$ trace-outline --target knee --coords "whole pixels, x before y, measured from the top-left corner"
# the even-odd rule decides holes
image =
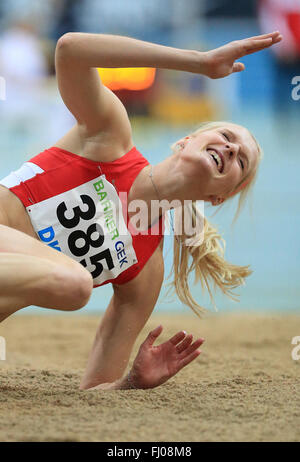
[[[73,290],[71,309],[76,310],[84,307],[88,302],[90,298],[92,292],[93,286],[93,280],[91,274],[86,270],[76,275],[76,280],[74,281]]]
[[[93,280],[91,274],[87,271],[82,268],[82,269],[75,271],[62,272],[58,275],[59,283],[58,282],[59,290],[59,297],[63,305],[63,309],[67,311],[74,311],[79,309],[85,306],[88,302],[90,298],[92,292],[93,286]]]

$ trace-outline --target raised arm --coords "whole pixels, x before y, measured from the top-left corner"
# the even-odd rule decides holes
[[[98,135],[107,139],[107,150],[109,158],[104,160],[112,160],[115,152],[119,149],[125,151],[132,146],[131,129],[128,117],[125,108],[117,97],[101,83],[96,67],[151,67],[184,71],[205,75],[211,78],[220,78],[244,70],[244,64],[235,61],[248,54],[262,50],[280,41],[282,37],[277,31],[271,33],[232,42],[224,46],[208,52],[201,52],[194,50],[186,50],[164,46],[124,37],[100,34],[68,33],[61,37],[57,44],[55,58],[58,83],[61,95],[66,105],[77,120],[83,137],[90,139]]]
[[[117,149],[127,149],[131,142],[131,129],[125,108],[116,96],[102,84],[96,67],[152,67],[181,70],[195,72],[199,72],[199,53],[194,51],[177,49],[145,42],[125,37],[97,34],[73,33],[67,33],[58,40],[55,56],[56,70],[59,90],[66,105],[76,119],[81,129],[81,135],[88,139],[101,133],[103,135],[107,133],[109,137],[109,145],[116,144]]]
[[[58,51],[68,47],[67,58],[74,60],[81,66],[88,68],[95,67],[155,67],[163,69],[169,69],[178,70],[207,75],[210,76],[211,55],[217,61],[215,66],[219,65],[219,56],[215,53],[218,51],[222,54],[224,61],[234,61],[245,55],[259,51],[272,45],[279,42],[282,38],[279,31],[269,33],[231,42],[217,49],[206,52],[201,52],[194,50],[179,49],[142,41],[127,37],[98,34],[69,33],[60,38],[57,49]],[[228,71],[227,75],[236,70],[231,67]]]

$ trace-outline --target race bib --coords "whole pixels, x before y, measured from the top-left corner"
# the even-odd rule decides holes
[[[29,215],[33,226],[40,240],[55,249],[62,252],[80,263],[91,273],[96,286],[108,280],[113,279],[138,262],[132,243],[132,237],[126,226],[123,215],[121,202],[115,189],[111,183],[106,180],[105,175],[101,175],[97,178],[68,191],[27,207],[26,209]]]

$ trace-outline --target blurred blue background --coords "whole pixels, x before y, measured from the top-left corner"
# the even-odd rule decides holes
[[[192,74],[158,70],[152,87],[139,91],[120,90],[116,92],[125,105],[131,118],[136,146],[154,165],[170,154],[170,144],[192,131],[204,120],[229,120],[247,126],[262,145],[265,154],[253,195],[232,229],[231,224],[236,210],[237,200],[223,207],[212,219],[227,242],[226,256],[229,261],[238,264],[250,264],[254,272],[248,279],[245,287],[239,288],[240,302],[235,303],[217,294],[216,301],[219,311],[239,310],[264,311],[298,311],[300,294],[299,273],[300,188],[297,153],[299,140],[300,99],[292,98],[292,90],[298,92],[291,78],[300,75],[300,7],[297,2],[286,2],[282,0],[237,2],[230,0],[113,0],[43,0],[2,0],[0,7],[0,81],[2,85],[0,93],[0,141],[1,153],[0,174],[2,178],[34,155],[52,145],[73,125],[74,120],[62,103],[56,85],[53,59],[56,40],[65,32],[76,31],[125,35],[165,45],[202,50],[212,49],[231,41],[279,29],[285,35],[282,44],[242,59],[246,66],[246,71],[220,80],[212,80]],[[99,312],[105,310],[112,292],[109,285],[95,290],[89,303],[80,313]],[[156,310],[186,310],[174,296],[169,302],[162,291]],[[165,237],[166,275],[170,271],[172,259],[172,237]],[[194,287],[193,294],[201,305],[211,308],[208,297],[202,295],[199,287]],[[216,209],[205,207],[206,216],[210,216]],[[31,308],[25,312],[46,312],[45,310]]]

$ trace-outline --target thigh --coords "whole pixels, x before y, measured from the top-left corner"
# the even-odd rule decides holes
[[[0,253],[3,252],[14,253],[37,257],[49,260],[60,265],[79,271],[86,271],[81,265],[67,256],[51,247],[50,247],[37,239],[30,236],[14,228],[5,225],[0,223]]]
[[[34,305],[41,307],[68,311],[81,308],[87,303],[92,291],[93,282],[90,273],[79,264],[66,256],[31,237],[19,231],[4,225],[0,223],[0,321],[16,311],[27,306]]]
[[[39,240],[36,235],[27,213],[23,204],[19,198],[15,194],[5,187],[0,185],[0,252],[16,253],[44,258],[68,267],[80,270],[84,270],[81,265],[67,256],[44,243]]]

